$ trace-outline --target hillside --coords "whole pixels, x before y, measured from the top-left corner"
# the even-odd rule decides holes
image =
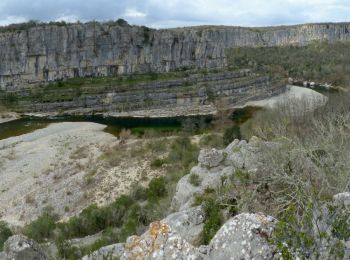
[[[118,74],[131,73],[165,72],[182,69],[197,68],[223,68],[226,64],[225,49],[232,47],[253,46],[268,46],[305,45],[316,40],[326,40],[330,42],[350,40],[350,23],[335,23],[311,24],[265,28],[221,27],[209,26],[156,30],[145,27],[130,26],[126,23],[104,23],[90,22],[83,24],[41,24],[28,26],[3,28],[0,33],[0,84],[2,89],[16,88],[29,83],[35,83],[75,77],[94,76],[109,76]]]

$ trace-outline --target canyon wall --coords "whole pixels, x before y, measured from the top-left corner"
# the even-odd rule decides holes
[[[42,25],[22,30],[3,30],[0,34],[0,89],[7,90],[15,90],[28,84],[44,82],[67,78],[89,76],[106,76],[129,73],[165,72],[179,69],[198,68],[221,68],[226,65],[225,48],[240,46],[258,46],[305,45],[315,40],[340,41],[350,40],[350,23],[309,24],[292,26],[253,28],[213,26],[206,26],[182,28],[155,30],[144,27],[91,22],[86,24],[52,25]]]

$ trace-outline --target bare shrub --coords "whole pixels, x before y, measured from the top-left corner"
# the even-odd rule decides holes
[[[131,138],[132,134],[131,136],[131,132],[130,129],[122,129],[120,133],[119,132],[120,144],[125,144],[127,140]]]

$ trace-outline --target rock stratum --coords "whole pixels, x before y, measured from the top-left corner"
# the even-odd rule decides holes
[[[330,42],[350,40],[350,23],[330,23],[258,28],[231,27],[217,26],[205,26],[157,30],[138,26],[131,26],[127,24],[90,22],[83,24],[79,23],[59,25],[45,24],[21,30],[7,30],[3,27],[0,34],[0,85],[2,89],[15,88],[26,84],[51,81],[68,78],[90,76],[109,76],[128,73],[166,72],[180,69],[197,68],[222,68],[226,66],[225,50],[232,47],[247,46],[264,46],[305,45],[316,40],[325,40]]]

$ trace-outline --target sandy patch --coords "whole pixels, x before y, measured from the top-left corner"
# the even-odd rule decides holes
[[[139,182],[143,177],[146,184],[148,178],[143,176],[149,167],[146,162],[140,163],[141,159],[121,158],[121,162],[116,166],[106,167],[102,159],[104,152],[112,147],[119,149],[122,155],[129,145],[140,145],[131,140],[121,147],[117,138],[102,131],[106,126],[99,124],[85,122],[81,123],[65,122],[50,125],[46,128],[38,130],[21,136],[0,140],[0,218],[14,225],[23,225],[37,218],[45,207],[50,206],[64,219],[76,214],[92,203],[104,204],[114,200],[116,196],[129,192],[130,185]],[[148,177],[153,175],[151,170]]]
[[[278,103],[289,103],[293,104],[301,102],[306,103],[309,109],[313,109],[317,107],[322,106],[327,102],[327,97],[311,89],[302,87],[287,85],[287,91],[279,95],[269,98],[261,100],[254,101],[250,101],[240,107],[253,106],[258,106],[262,107],[271,108],[275,107]]]
[[[11,112],[0,112],[0,124],[3,123],[9,122],[14,120],[19,119],[19,115],[17,113]]]

